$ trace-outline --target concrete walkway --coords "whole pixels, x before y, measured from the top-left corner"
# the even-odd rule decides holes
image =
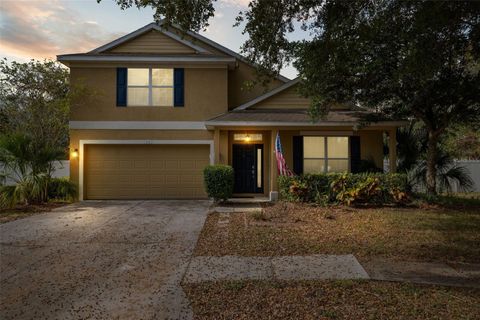
[[[372,280],[406,282],[437,285],[480,288],[480,264],[474,264],[460,263],[450,264],[435,262],[423,262],[401,261],[395,261],[377,258],[362,264]]]
[[[349,279],[353,280],[366,279],[384,281],[409,282],[413,283],[480,288],[480,264],[463,264],[449,265],[442,263],[395,261],[380,259],[371,260],[361,265],[353,255],[311,255],[306,256],[253,257],[225,256],[220,257],[206,256],[194,257],[191,261],[183,281],[187,283],[193,283],[205,281],[240,280],[342,280]]]
[[[184,282],[190,283],[206,281],[229,280],[304,280],[327,279],[369,279],[368,275],[353,255],[314,255],[310,256],[259,257],[242,257],[234,256],[212,257],[196,257],[191,260],[189,267],[184,278]]]

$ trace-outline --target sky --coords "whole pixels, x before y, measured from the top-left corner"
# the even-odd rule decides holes
[[[133,31],[153,21],[153,10],[148,8],[142,9],[132,8],[122,11],[116,4],[114,0],[103,0],[98,4],[96,0],[0,0],[0,57],[23,62],[33,59],[54,59],[59,54],[77,53],[86,52]],[[215,4],[215,17],[210,19],[210,26],[201,34],[237,52],[247,36],[242,34],[242,28],[233,26],[237,13],[247,8],[249,0],[218,0]],[[281,73],[291,79],[296,77],[296,70],[292,67],[286,67]]]

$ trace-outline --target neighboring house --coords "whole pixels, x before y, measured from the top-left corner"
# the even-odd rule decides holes
[[[388,131],[391,144],[395,139],[395,129],[402,123],[392,122],[378,123],[356,130],[358,119],[356,112],[337,106],[322,120],[313,124],[306,112],[310,102],[298,94],[296,88],[297,80],[290,81],[283,77],[274,78],[267,90],[260,85],[248,90],[244,89],[245,82],[255,80],[255,68],[240,55],[196,33],[181,34],[175,27],[164,28],[153,23],[87,53],[59,55],[57,59],[71,69],[71,84],[84,84],[95,92],[92,97],[72,106],[70,122],[70,149],[77,157],[71,159],[70,170],[71,179],[79,184],[79,199],[140,199],[205,198],[202,171],[206,165],[217,163],[233,165],[235,172],[235,196],[265,195],[275,199],[277,195],[277,166],[274,153],[275,137],[279,131],[287,165],[297,173],[328,171],[356,171],[361,159],[373,160],[378,168],[383,168],[383,134]],[[396,158],[392,152],[391,161]]]

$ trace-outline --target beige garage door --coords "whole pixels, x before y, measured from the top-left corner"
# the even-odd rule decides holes
[[[209,163],[209,145],[86,145],[84,163],[84,199],[191,199],[206,198],[203,183],[202,169]]]

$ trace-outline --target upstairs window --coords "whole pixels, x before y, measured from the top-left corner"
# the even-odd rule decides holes
[[[304,173],[314,173],[337,172],[344,172],[348,171],[349,165],[349,141],[348,137],[332,137],[310,136],[304,136],[304,155],[303,163]]]
[[[127,87],[127,106],[174,106],[174,69],[154,68],[128,68]]]

